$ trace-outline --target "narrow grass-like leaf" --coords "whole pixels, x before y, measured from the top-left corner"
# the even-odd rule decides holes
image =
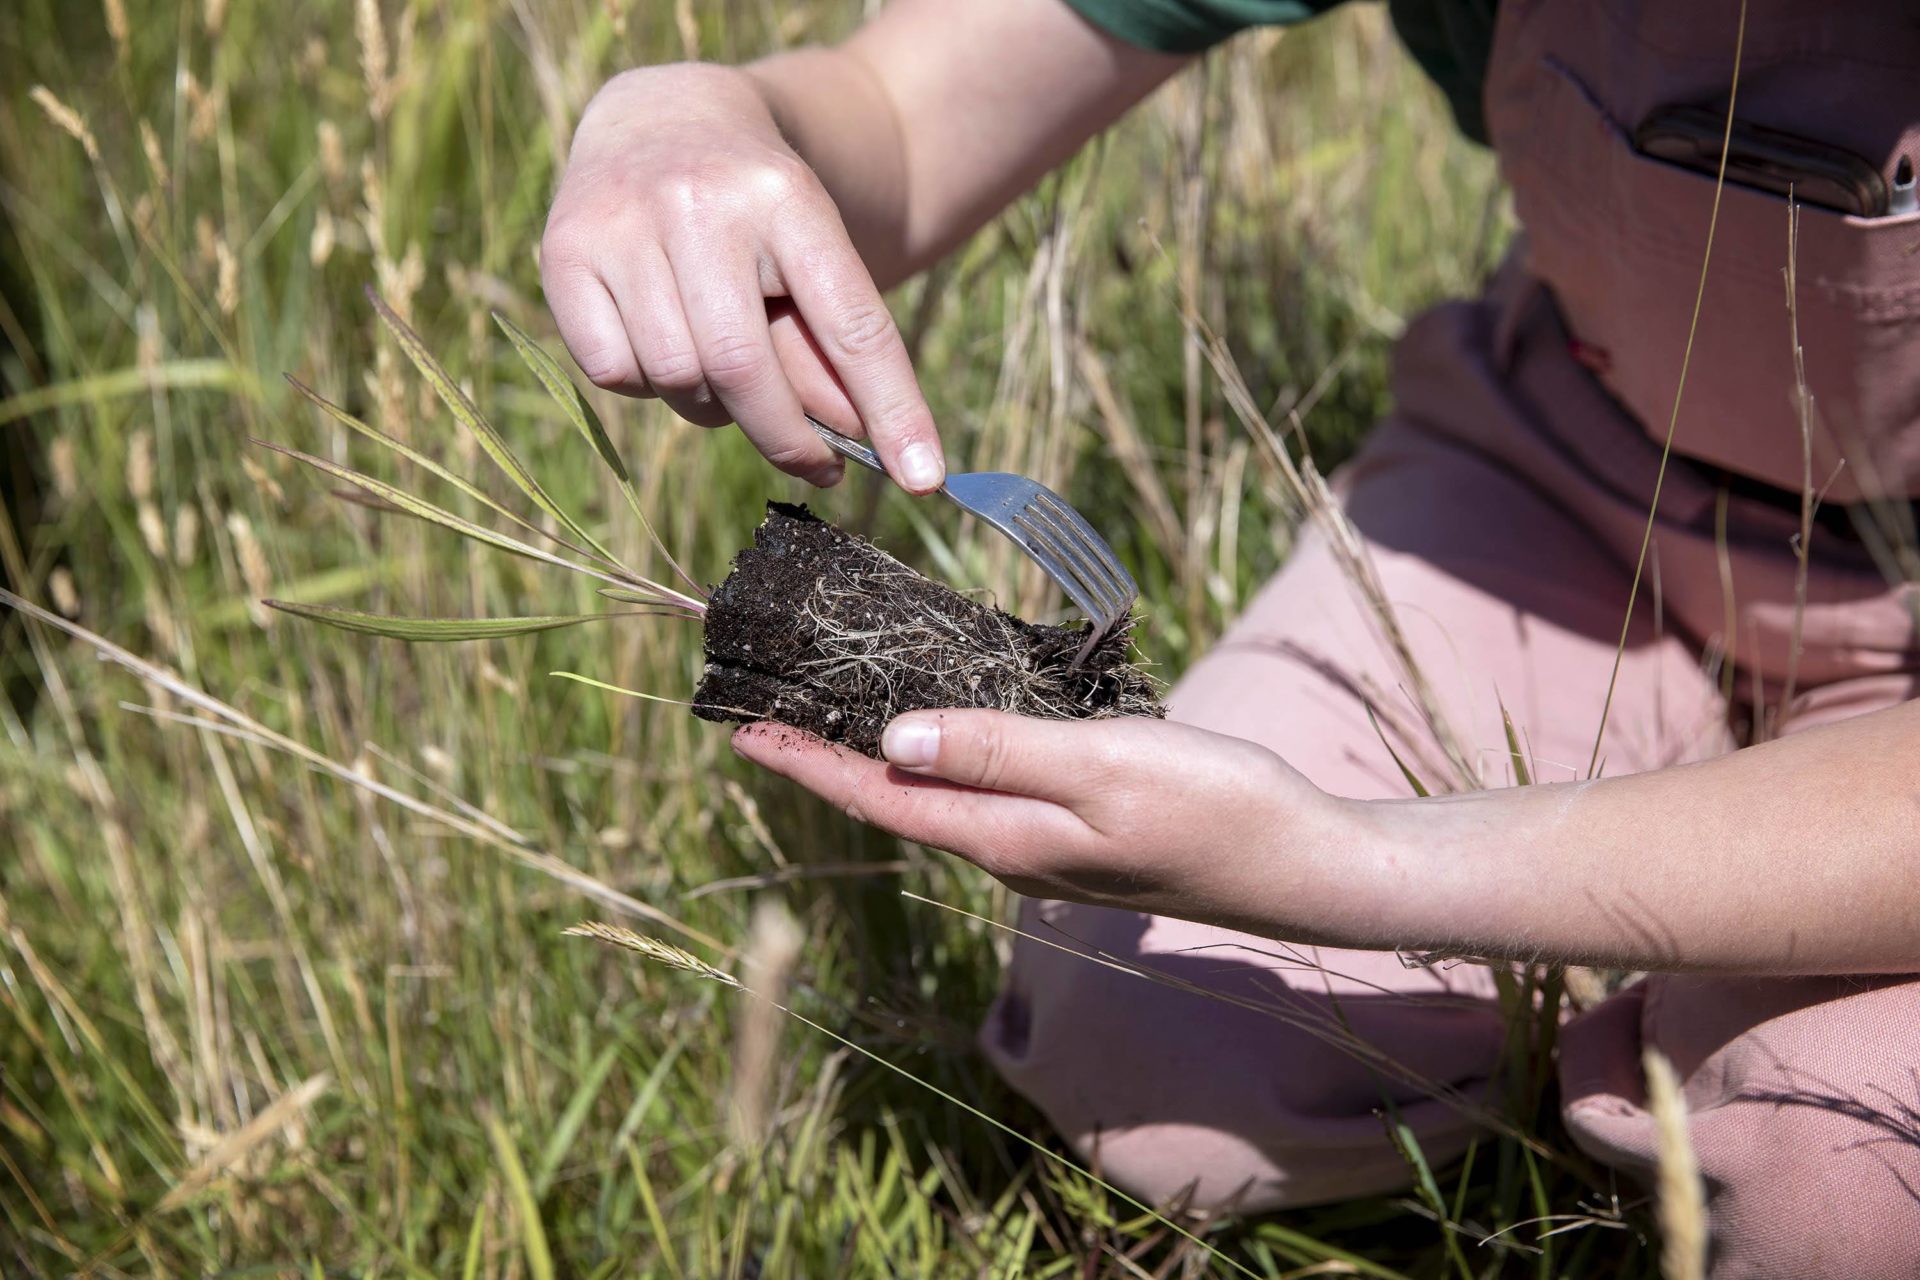
[[[492,318],[514,346],[524,362],[577,429],[621,482],[630,482],[630,476],[623,459],[607,434],[597,414],[559,364],[543,347],[500,312],[493,311]]]
[[[1533,779],[1526,755],[1522,748],[1517,730],[1510,713],[1501,701],[1500,706],[1505,736],[1516,783],[1521,786],[1531,785]]]
[[[547,494],[536,478],[433,355],[418,334],[369,286],[366,295],[408,358],[454,417],[469,431],[499,469],[530,499],[591,549],[617,564],[617,560]]]
[[[1372,706],[1369,702],[1365,708],[1369,720],[1382,744],[1416,795],[1426,799],[1430,794],[1429,790],[1402,759],[1387,737],[1377,718]]]
[[[284,378],[296,391],[335,422],[397,454],[451,485],[465,495],[530,532],[551,537],[518,514],[496,501],[466,479],[451,471],[426,454],[374,427],[327,399],[292,375],[287,373]],[[570,550],[585,554],[580,548],[569,546]]]
[[[617,614],[518,616],[487,618],[417,618],[369,613],[337,607],[270,599],[262,602],[276,610],[357,633],[415,642],[444,642],[495,639],[556,629],[621,616]]]
[[[290,447],[256,439],[255,443],[295,459],[384,499],[413,515],[489,545],[542,562],[569,569],[617,586],[627,585],[604,572],[552,554],[506,535],[464,519],[392,485],[335,463]]]
[[[679,563],[654,529],[640,501],[629,471],[595,411],[557,360],[532,338],[497,310],[492,317],[515,347],[523,360],[580,433],[585,437],[613,473],[630,508],[650,540],[676,574],[699,594],[705,595],[704,589]]]
[[[545,1195],[565,1158],[578,1136],[617,1058],[621,1045],[617,1041],[605,1047],[585,1073],[548,1138],[534,1173],[533,1186],[537,1197]]]
[[[536,1201],[523,1166],[510,1136],[497,1116],[489,1115],[487,1125],[499,1166],[508,1187],[509,1197],[520,1226],[523,1246],[529,1271],[536,1280],[554,1280],[554,1266]]]

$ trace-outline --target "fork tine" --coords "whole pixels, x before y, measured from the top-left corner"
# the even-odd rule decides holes
[[[1058,556],[1073,567],[1074,573],[1081,585],[1096,602],[1095,607],[1085,610],[1099,623],[1109,610],[1106,586],[1083,546],[1037,496],[1014,517],[1022,526],[1038,536],[1043,536]]]
[[[1083,576],[1059,535],[1021,509],[1013,514],[1011,520],[1015,527],[1016,539],[1080,609],[1099,626],[1103,610],[1101,598]]]
[[[1054,517],[1056,521],[1073,534],[1103,583],[1109,587],[1114,595],[1126,595],[1131,582],[1126,581],[1104,540],[1088,521],[1056,494],[1044,492],[1035,495],[1034,502]]]
[[[1035,496],[1034,504],[1053,517],[1056,523],[1063,527],[1074,549],[1080,553],[1077,558],[1102,600],[1102,629],[1111,625],[1128,610],[1137,591],[1097,532],[1080,514],[1051,492],[1044,492]]]

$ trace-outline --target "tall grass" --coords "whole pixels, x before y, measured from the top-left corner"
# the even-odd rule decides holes
[[[595,613],[595,586],[333,498],[310,473],[245,443],[255,435],[397,482],[404,472],[280,382],[285,371],[463,478],[487,469],[360,298],[372,282],[612,557],[659,583],[676,581],[619,487],[485,318],[493,310],[552,345],[532,260],[556,161],[593,86],[622,65],[692,55],[733,59],[846,31],[861,3],[369,0],[329,8],[15,0],[0,17],[0,205],[7,227],[0,431],[41,473],[33,511],[12,496],[0,556],[15,587],[173,674],[143,683],[54,628],[5,621],[0,799],[10,850],[0,887],[0,1270],[8,1274],[757,1275],[1185,1275],[1219,1267],[1207,1250],[867,1056],[872,1054],[1057,1150],[1057,1140],[967,1052],[993,984],[1005,905],[992,883],[946,859],[861,830],[736,766],[717,728],[545,676],[559,667],[662,693],[691,689],[700,663],[695,629],[653,618],[452,646],[412,646],[309,627],[261,608],[262,597],[440,617]],[[1153,658],[1175,676],[1287,552],[1299,495],[1254,422],[1300,413],[1323,467],[1383,408],[1386,346],[1413,309],[1474,284],[1505,233],[1489,160],[1461,142],[1374,12],[1353,12],[1288,37],[1254,36],[1196,68],[896,301],[954,456],[1036,474],[1109,530],[1146,591]],[[1256,1274],[1619,1274],[1632,1234],[1602,1229],[1542,1240],[1548,1226],[1618,1213],[1557,1163],[1543,1045],[1515,1018],[1522,1134],[1487,1140],[1463,1170],[1425,1169],[1411,1195],[1196,1231]],[[680,426],[656,407],[595,398],[646,511],[695,579],[717,580],[768,496],[803,497],[734,436]],[[583,914],[651,912],[708,963],[756,973],[755,903],[798,922],[798,951],[780,963],[784,1002],[860,1048],[727,1007],[720,988],[560,937]],[[1035,614],[1058,608],[1043,578],[1003,546],[858,478],[815,505],[933,571]],[[320,761],[414,799],[398,808]],[[196,688],[233,704],[239,721],[191,701]],[[1510,995],[1522,1011],[1542,994],[1529,976]]]

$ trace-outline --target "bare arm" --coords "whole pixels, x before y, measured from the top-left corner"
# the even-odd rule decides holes
[[[660,395],[685,419],[711,427],[734,421],[781,468],[824,485],[837,480],[841,465],[804,425],[803,410],[852,435],[870,435],[892,475],[914,493],[936,489],[945,473],[938,435],[880,291],[948,249],[1179,67],[1181,59],[1134,50],[1092,29],[1060,0],[898,0],[840,47],[785,54],[742,69],[686,64],[625,72],[604,86],[582,119],[542,244],[542,282],[562,335],[584,371],[598,385],[638,396]]]
[[[887,288],[928,265],[974,231],[1189,61],[1133,48],[1091,27],[1059,0],[1000,0],[956,5],[947,0],[897,0],[838,48],[779,55],[747,67],[788,140],[819,176],[836,201],[875,280]]]
[[[1399,948],[1644,969],[1790,974],[1899,973],[1920,969],[1920,701],[1700,763],[1620,778],[1404,801],[1362,802],[1325,796],[1263,747],[1162,720],[1051,723],[982,711],[915,712],[894,722],[882,743],[892,767],[819,742],[802,746],[790,731],[740,730],[736,750],[801,783],[862,820],[968,858],[1022,892],[1201,920],[1287,941],[1375,949]]]

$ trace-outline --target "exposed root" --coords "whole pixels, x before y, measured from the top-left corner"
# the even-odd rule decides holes
[[[695,701],[695,713],[711,719],[780,719],[875,755],[884,724],[902,711],[936,707],[987,707],[1051,720],[1163,714],[1155,681],[1128,661],[1128,626],[1102,638],[1077,668],[1074,663],[1087,629],[1038,626],[973,601],[933,582],[871,545],[792,507],[772,503],[753,548],[743,551],[714,597],[706,620],[708,665]]]

